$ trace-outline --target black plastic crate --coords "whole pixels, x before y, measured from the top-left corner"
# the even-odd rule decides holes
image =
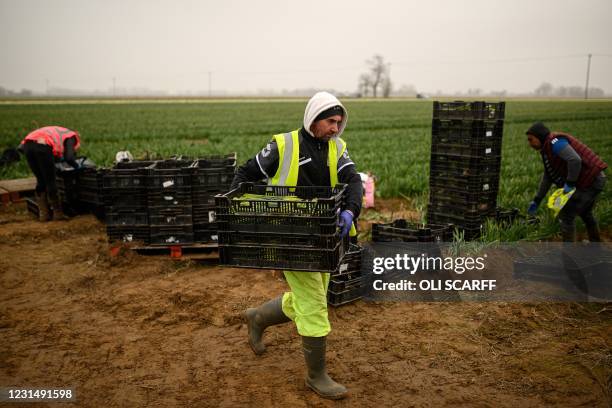
[[[432,143],[431,150],[431,154],[442,155],[446,155],[459,157],[476,158],[487,158],[491,160],[494,160],[501,157],[501,144],[484,142],[482,143],[474,143],[470,145],[443,143]]]
[[[199,243],[218,243],[218,228],[216,223],[210,223],[198,224],[194,222],[193,228],[194,238],[194,242]]]
[[[106,229],[107,231],[107,235],[110,241],[132,242],[137,241],[148,244],[150,240],[150,229],[148,226],[134,225],[107,225]]]
[[[185,225],[190,224],[193,222],[191,214],[159,214],[155,215],[149,214],[149,220],[151,227],[156,226],[168,226]]]
[[[430,159],[430,167],[438,168],[451,169],[466,175],[474,174],[478,174],[478,172],[498,172],[501,165],[501,156],[482,156],[478,157],[474,156],[462,156],[443,154],[432,153]]]
[[[77,184],[80,189],[88,189],[94,191],[99,191],[103,186],[102,178],[106,171],[93,168],[84,168],[76,171],[78,172],[77,179]]]
[[[465,159],[460,157],[443,155],[432,155],[430,163],[430,177],[463,177],[467,178],[484,177],[498,177],[501,169],[501,160],[493,160]]]
[[[219,194],[223,194],[227,193],[227,189],[205,189],[207,188],[202,189],[194,186],[192,189],[192,199],[193,205],[198,205],[215,206],[215,196]]]
[[[454,202],[477,205],[480,204],[487,204],[487,206],[494,205],[497,199],[498,191],[497,186],[491,187],[491,184],[483,183],[480,190],[474,189],[473,191],[465,186],[462,188],[456,188],[449,183],[445,184],[436,180],[431,182],[429,195],[431,200],[453,203]]]
[[[445,102],[434,101],[433,106],[433,117],[437,119],[454,119],[477,120],[503,120],[505,115],[505,102],[499,102],[495,103],[482,101],[468,102],[461,101]]]
[[[102,191],[102,202],[107,207],[111,207],[135,209],[135,210],[142,209],[146,210],[148,205],[147,190],[140,188],[129,189],[109,188],[104,188]]]
[[[168,226],[150,225],[150,243],[153,245],[180,245],[192,243],[194,242],[193,224],[189,224],[185,225],[176,225]]]
[[[442,207],[446,208],[451,207],[455,208],[462,213],[469,214],[480,214],[493,215],[497,204],[496,200],[494,199],[490,201],[460,201],[451,197],[446,196],[444,197],[435,197],[430,199],[429,203],[429,207]]]
[[[193,166],[194,162],[190,160],[165,160],[156,162],[147,168],[148,175],[147,178],[147,185],[149,189],[156,192],[169,190],[191,188],[193,175],[195,170]]]
[[[471,240],[477,238],[482,233],[483,217],[476,216],[472,217],[463,215],[460,216],[446,213],[437,213],[428,211],[427,218],[428,222],[440,224],[453,224],[455,228],[464,232],[464,238],[467,240]]]
[[[192,206],[149,206],[148,211],[149,215],[156,216],[168,216],[187,215],[192,216]]]
[[[329,282],[328,293],[338,294],[356,287],[360,287],[364,288],[367,283],[367,278],[357,273],[352,274],[340,275],[335,277],[331,277]]]
[[[71,205],[78,205],[78,196],[77,173],[75,170],[67,170],[65,171],[57,170],[55,174],[56,187],[58,194],[58,198],[64,203]]]
[[[387,224],[372,224],[372,242],[391,242],[395,241],[410,242],[449,242],[453,240],[453,224],[424,224],[416,223],[403,219],[399,219]]]
[[[229,231],[309,234],[331,235],[336,233],[337,225],[337,219],[346,185],[338,185],[334,188],[328,187],[308,187],[302,186],[296,187],[255,185],[251,183],[242,183],[238,188],[227,193],[216,197],[216,215],[220,231]],[[257,197],[240,199],[244,194],[257,195]]]
[[[481,228],[484,221],[484,215],[474,215],[458,214],[459,211],[456,211],[450,208],[448,208],[443,211],[433,211],[428,208],[428,220],[430,223],[443,224],[452,224],[464,228],[464,227],[473,228]]]
[[[79,202],[99,206],[103,206],[103,199],[99,191],[93,191],[85,189],[80,188],[77,194],[77,199]]]
[[[197,170],[193,177],[193,186],[196,186],[202,189],[206,189],[212,191],[227,192],[233,180],[235,167],[227,171],[218,171],[215,169],[211,169],[207,171],[203,170]]]
[[[365,286],[364,281],[365,280],[361,279],[355,282],[353,286],[348,286],[344,291],[338,292],[333,292],[328,290],[327,295],[327,300],[328,304],[334,307],[338,307],[355,301],[362,298],[365,294],[366,287]]]
[[[214,205],[210,206],[211,205],[195,205],[195,203],[192,207],[192,214],[194,223],[206,224],[204,223],[212,223],[216,222],[216,209]]]
[[[195,169],[193,176],[193,186],[206,187],[211,186],[215,188],[228,190],[233,180],[236,168],[236,158],[235,153],[231,157],[223,159],[217,160],[209,158],[202,158],[195,161],[193,165]]]
[[[499,120],[493,121],[469,121],[454,119],[446,120],[432,119],[432,144],[457,144],[470,146],[474,144],[497,146],[502,146],[503,126],[503,121]]]
[[[430,177],[430,195],[437,194],[435,191],[447,190],[450,191],[459,191],[463,190],[468,193],[488,193],[497,195],[499,188],[499,176],[490,176],[484,175],[480,177],[475,176],[473,177],[453,177],[449,176],[443,177]]]
[[[322,217],[335,216],[341,204],[346,187],[343,183],[334,187],[324,186],[299,186],[295,187],[258,185],[251,183],[241,183],[237,188],[225,194],[216,196],[216,203],[219,214],[248,215],[271,215],[278,214],[284,216],[289,215],[307,217]],[[245,195],[255,195],[259,197],[253,197],[240,198]]]
[[[493,203],[491,205],[483,204],[479,204],[476,206],[471,204],[455,203],[450,203],[439,201],[431,200],[428,205],[428,212],[448,214],[456,216],[473,217],[480,217],[493,215],[497,204]]]
[[[499,207],[497,207],[494,215],[496,222],[501,223],[507,224],[511,224],[518,219],[522,217],[518,208],[506,209]]]
[[[269,233],[247,232],[241,232],[219,231],[219,243],[225,245],[239,245],[250,246],[254,245],[271,246],[282,248],[283,247],[292,247],[298,250],[304,248],[327,249],[333,249],[337,247],[340,242],[339,233],[331,235],[295,234],[287,233]]]
[[[277,215],[255,215],[243,216],[224,214],[219,214],[217,206],[216,218],[220,230],[224,231],[247,232],[276,233],[309,234],[313,234],[330,235],[335,234],[338,228],[338,221],[336,216],[326,217],[281,216]]]
[[[235,167],[237,163],[237,156],[236,152],[232,152],[224,155],[210,155],[202,157],[197,158],[193,159],[198,162],[197,165],[202,168],[214,168]]]
[[[344,273],[355,272],[360,272],[361,268],[361,264],[363,249],[362,247],[356,244],[350,243],[348,251],[347,250],[342,258],[337,270],[332,273],[332,275],[339,275]]]
[[[147,193],[147,202],[150,207],[165,207],[172,208],[170,207],[192,206],[192,197],[190,188],[175,188],[164,191],[149,189]]]
[[[331,273],[330,281],[328,291],[333,291],[337,292],[345,290],[347,286],[357,278],[362,276],[362,256],[363,248],[354,244],[350,244],[350,250],[344,254],[336,270]]]
[[[148,170],[147,172],[146,168],[154,163],[153,161],[133,161],[131,162],[121,162],[116,164],[113,168],[105,170],[102,174],[102,187],[105,189],[121,189],[142,188],[146,188]]]
[[[126,210],[119,208],[111,207],[107,207],[106,212],[105,223],[110,226],[119,226],[124,225],[133,226],[137,225],[142,226],[149,226],[149,217],[147,211],[134,211]]]
[[[316,272],[331,272],[336,270],[343,254],[343,246],[341,242],[334,249],[305,248],[255,245],[251,246],[239,245],[227,245],[219,244],[219,264],[225,266],[268,269],[277,269]]]

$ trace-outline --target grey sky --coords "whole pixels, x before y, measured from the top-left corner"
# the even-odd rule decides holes
[[[264,89],[329,88],[345,91],[356,91],[358,75],[365,70],[365,60],[378,53],[391,63],[393,85],[412,84],[419,90],[430,92],[441,90],[449,92],[478,88],[488,91],[505,89],[515,92],[530,92],[545,80],[557,85],[584,85],[587,53],[593,53],[590,85],[612,93],[612,1],[608,0],[395,1],[383,0],[357,1],[333,0],[288,1],[274,0],[193,1],[83,0],[0,0],[0,85],[12,89],[28,88],[44,92],[46,78],[52,87],[109,90],[114,76],[118,87],[144,87],[172,92],[208,91],[210,70],[214,88],[232,92]]]

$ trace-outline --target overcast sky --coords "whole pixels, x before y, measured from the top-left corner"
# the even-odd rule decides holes
[[[359,74],[366,70],[365,60],[379,52],[391,65],[391,77],[396,88],[404,84],[413,84],[420,92],[464,91],[472,87],[487,91],[506,89],[512,92],[529,92],[545,81],[558,85],[584,86],[588,53],[593,53],[590,84],[612,94],[612,0],[468,0],[402,1],[376,0],[367,1],[323,0],[296,1],[286,0],[175,1],[152,0],[0,0],[0,86],[12,89],[27,88],[43,92],[48,81],[50,87],[109,90],[115,81],[117,88],[143,87],[170,92],[208,92],[209,72],[213,90],[254,92],[262,89],[331,88],[342,91],[356,91]]]

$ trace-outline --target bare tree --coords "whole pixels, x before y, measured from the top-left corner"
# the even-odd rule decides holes
[[[543,82],[535,91],[536,96],[546,97],[551,96],[553,92],[553,85],[547,82]]]
[[[359,89],[364,91],[363,94],[367,96],[368,92],[364,90],[367,88],[371,89],[373,98],[377,98],[380,90],[385,98],[390,95],[392,88],[389,72],[389,64],[384,63],[384,59],[381,55],[377,54],[370,59],[366,61],[369,69],[368,73],[362,74],[359,78]]]
[[[386,71],[386,66],[384,62],[384,58],[380,55],[377,54],[371,59],[367,61],[370,69],[371,84],[372,88],[373,96],[375,99],[377,96],[377,92],[379,87],[382,83],[384,79]]]
[[[359,93],[365,97],[367,97],[368,96],[371,85],[371,79],[369,75],[365,73],[359,76]]]
[[[390,96],[392,89],[392,83],[389,77],[390,76],[385,76],[384,80],[383,78],[382,88],[383,96],[384,98],[388,98]]]

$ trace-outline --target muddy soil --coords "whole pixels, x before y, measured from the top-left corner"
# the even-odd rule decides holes
[[[266,333],[267,354],[256,357],[249,348],[240,312],[282,293],[287,285],[270,271],[220,268],[214,263],[139,255],[127,250],[111,258],[103,225],[92,216],[80,216],[66,222],[37,223],[20,204],[0,208],[0,387],[74,387],[78,401],[47,406],[119,407],[166,406],[212,407],[259,406],[373,407],[434,407],[445,406],[498,407],[573,406],[608,407],[612,402],[612,305],[598,304],[443,303],[376,303],[360,301],[329,311],[332,328],[328,344],[328,367],[331,375],[350,389],[350,398],[337,402],[322,400],[305,387],[300,340],[293,323],[271,328]],[[378,211],[394,213],[394,217],[417,218],[401,201],[380,203]]]

